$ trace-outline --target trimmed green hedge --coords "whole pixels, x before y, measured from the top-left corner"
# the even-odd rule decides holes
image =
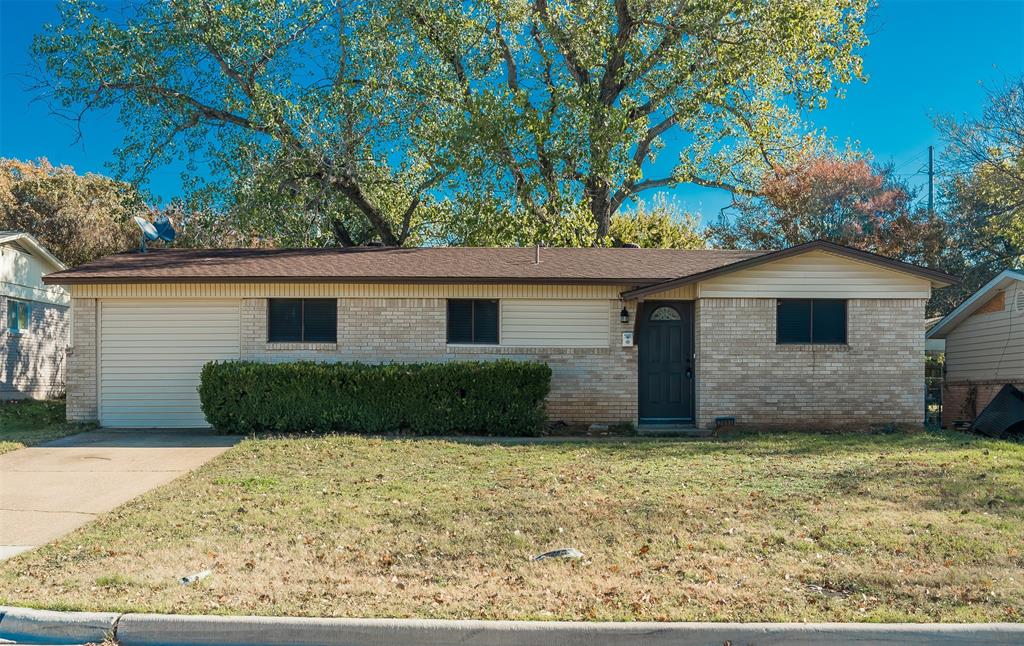
[[[462,433],[492,435],[538,435],[545,424],[544,401],[550,389],[551,369],[542,363],[502,360],[490,362],[467,362],[371,365],[356,363],[265,363],[237,361],[207,363],[202,370],[199,394],[205,418],[219,431],[233,433],[265,431],[280,432],[351,432],[384,433],[402,431],[426,435]]]

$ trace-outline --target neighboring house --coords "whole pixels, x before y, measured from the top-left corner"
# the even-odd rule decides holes
[[[733,416],[738,424],[801,426],[922,421],[924,308],[933,288],[949,285],[955,280],[946,274],[829,243],[813,242],[777,252],[711,250],[504,248],[158,250],[115,255],[46,277],[47,282],[70,287],[75,317],[68,389],[68,416],[74,420],[97,420],[105,426],[169,427],[205,425],[196,392],[199,370],[206,361],[230,359],[388,362],[517,359],[545,361],[553,370],[548,417],[570,423],[693,423],[709,428],[719,416]]]
[[[943,426],[950,427],[959,422],[970,422],[982,411],[1004,384],[1011,383],[1024,388],[1024,273],[1007,269],[994,278],[946,316],[929,331],[927,339],[945,339],[945,374],[943,390]]]
[[[925,330],[926,336],[925,349],[927,354],[936,356],[944,354],[945,350],[945,339],[941,338],[933,338],[928,334],[944,317],[933,317],[925,320]]]
[[[65,355],[70,336],[70,299],[66,288],[43,284],[43,276],[66,267],[30,235],[22,232],[0,231],[0,399],[49,398],[60,396],[64,391]]]

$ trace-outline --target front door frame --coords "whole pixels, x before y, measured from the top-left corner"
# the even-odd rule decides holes
[[[638,419],[640,424],[692,424],[696,422],[696,390],[697,372],[695,350],[695,337],[696,333],[695,316],[695,302],[691,300],[648,300],[639,303],[637,309],[637,330],[636,339],[640,347],[645,341],[645,334],[650,314],[659,307],[667,305],[676,308],[684,318],[689,321],[689,355],[687,362],[692,375],[688,380],[689,397],[687,414],[682,417],[662,418],[644,418],[641,413],[642,400],[640,391],[644,366],[644,348],[638,347],[637,374]]]

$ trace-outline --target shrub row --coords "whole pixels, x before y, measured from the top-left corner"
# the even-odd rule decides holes
[[[544,401],[550,389],[551,369],[544,363],[505,361],[370,365],[357,363],[264,363],[237,361],[207,363],[202,370],[199,392],[203,413],[218,431],[232,433],[259,432],[350,432],[383,433],[402,431],[426,435],[448,434],[537,435],[544,429]]]

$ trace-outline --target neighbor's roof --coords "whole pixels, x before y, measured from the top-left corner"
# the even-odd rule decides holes
[[[944,338],[961,322],[967,318],[989,301],[996,291],[1003,289],[1018,281],[1024,281],[1024,272],[1008,269],[1000,273],[968,298],[956,308],[944,317],[928,331],[927,338]]]
[[[116,254],[47,276],[45,282],[55,284],[140,283],[165,282],[279,282],[516,283],[652,285],[682,276],[699,273],[764,255],[765,251],[735,250],[686,250],[618,248],[541,248],[539,264],[535,262],[536,248],[437,247],[433,248],[359,248],[201,250],[197,249],[164,249]]]
[[[62,270],[66,268],[63,262],[50,253],[42,244],[31,235],[25,232],[19,231],[0,231],[0,245],[13,243],[21,247],[30,254],[38,256],[58,270]]]

